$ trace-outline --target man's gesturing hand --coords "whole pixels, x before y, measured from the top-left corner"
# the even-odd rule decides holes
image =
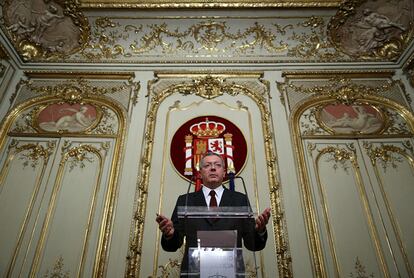
[[[158,222],[159,228],[166,239],[171,239],[174,234],[174,227],[172,221],[163,215],[157,214],[156,220],[157,224]]]
[[[266,226],[269,220],[270,216],[270,208],[266,208],[256,219],[256,226],[255,224],[256,231],[260,232],[264,232],[266,228]]]

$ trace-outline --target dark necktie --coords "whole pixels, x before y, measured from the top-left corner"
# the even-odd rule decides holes
[[[217,201],[215,196],[216,194],[214,190],[211,190],[209,194],[211,196],[210,201],[210,202],[209,206],[212,207],[217,207]]]

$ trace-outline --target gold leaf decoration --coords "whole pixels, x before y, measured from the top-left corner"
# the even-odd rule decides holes
[[[63,258],[61,255],[56,261],[51,271],[47,270],[45,274],[44,273],[43,278],[69,278],[70,276],[70,272],[68,271],[64,271],[64,265]]]
[[[360,261],[358,257],[356,257],[356,260],[354,268],[355,270],[355,274],[351,272],[349,275],[349,277],[354,278],[373,278],[374,276],[374,274],[373,273],[369,275],[366,272],[365,267]]]

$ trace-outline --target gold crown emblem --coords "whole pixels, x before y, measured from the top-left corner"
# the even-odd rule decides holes
[[[199,137],[218,137],[225,129],[225,125],[222,123],[217,122],[213,121],[209,121],[207,117],[205,121],[194,124],[190,127],[190,132],[196,136]]]

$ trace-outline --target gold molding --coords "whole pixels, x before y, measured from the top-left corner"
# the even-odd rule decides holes
[[[138,182],[136,195],[138,199],[134,207],[134,216],[132,221],[131,234],[127,258],[126,277],[136,277],[140,274],[144,226],[147,204],[147,199],[153,147],[157,112],[160,105],[165,99],[173,94],[181,93],[177,88],[186,85],[192,87],[195,81],[194,79],[171,85],[158,93],[154,92],[153,87],[160,79],[156,78],[148,82],[148,90],[150,98],[148,110],[143,149],[140,166],[140,173]],[[291,277],[293,276],[287,236],[286,224],[282,204],[279,177],[279,171],[277,161],[277,154],[274,145],[274,141],[271,120],[271,116],[265,95],[238,84],[234,83],[233,93],[238,94],[243,94],[251,98],[257,105],[262,116],[262,124],[269,182],[270,199],[272,206],[273,223],[276,246],[276,261],[280,277]],[[189,90],[186,94],[204,96],[199,91]],[[223,81],[222,87],[225,85],[225,81]]]
[[[338,71],[334,70],[322,70],[318,71],[286,71],[282,72],[282,76],[289,80],[304,79],[321,79],[325,78],[330,79],[334,76],[341,76],[348,79],[355,78],[390,78],[394,76],[396,70],[366,70],[362,71],[354,70],[342,70]]]
[[[0,59],[4,59],[5,60],[9,59],[9,57],[2,43],[0,43]]]
[[[32,70],[28,70],[23,72],[28,78],[32,78],[47,79],[47,78],[54,79],[69,79],[67,78],[76,79],[91,79],[96,80],[102,79],[125,80],[129,80],[135,78],[135,72],[110,72],[88,71],[46,71]]]
[[[117,0],[80,0],[81,8],[92,8],[96,9],[109,8],[138,8],[142,9],[185,8],[334,8],[338,7],[342,1],[338,0],[321,0],[317,1],[313,0],[292,0],[288,1],[278,0],[267,0],[263,1],[249,0],[229,0],[225,1],[213,0],[209,1],[201,0],[196,1],[194,0],[184,0],[172,2],[165,0],[158,1],[150,0],[146,0],[142,1],[134,0],[121,1]]]

